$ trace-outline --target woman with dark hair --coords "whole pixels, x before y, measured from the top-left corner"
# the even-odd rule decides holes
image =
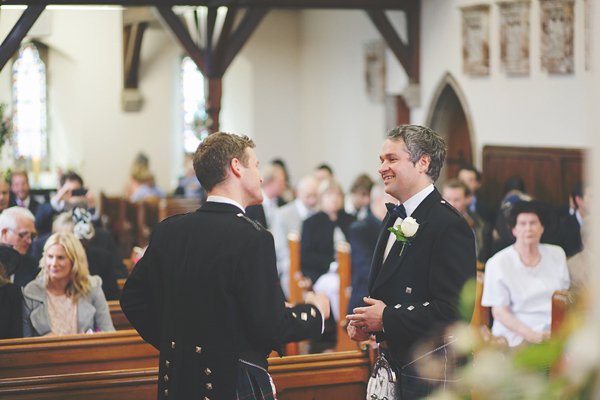
[[[483,294],[481,304],[492,308],[493,321],[492,334],[506,337],[511,348],[524,342],[539,343],[549,338],[552,315],[552,295],[557,290],[566,290],[569,286],[569,275],[564,251],[558,246],[539,243],[548,221],[549,213],[540,202],[530,201],[520,201],[513,205],[508,219],[508,223],[516,240],[514,244],[502,250],[489,259],[486,265]]]

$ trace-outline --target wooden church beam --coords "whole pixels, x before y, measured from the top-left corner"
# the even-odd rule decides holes
[[[124,27],[124,87],[130,89],[136,89],[138,86],[138,74],[140,58],[141,45],[144,32],[148,25],[146,22],[140,22]]]
[[[253,8],[248,9],[242,20],[230,40],[225,51],[221,72],[224,73],[230,64],[249,38],[263,18],[268,13],[269,9],[267,8]]]
[[[159,18],[165,25],[169,27],[168,31],[172,32],[202,73],[204,76],[206,71],[203,52],[194,42],[185,26],[178,16],[174,13],[170,7],[166,6],[160,6],[155,8],[157,11]]]
[[[0,46],[0,71],[15,53],[19,49],[21,42],[45,8],[45,5],[29,5],[25,10],[13,28]]]
[[[367,9],[366,12],[394,54],[405,70],[412,83],[418,83],[419,79],[418,56],[418,30],[415,38],[415,32],[411,30],[410,19],[407,13],[407,22],[409,25],[409,43],[405,44],[401,39],[393,26],[385,14],[384,10],[379,10]],[[417,44],[416,53],[415,52],[415,40]],[[412,18],[416,17],[413,12]]]

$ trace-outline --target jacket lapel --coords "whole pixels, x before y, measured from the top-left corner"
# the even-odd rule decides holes
[[[396,241],[382,265],[383,254],[385,250],[385,244],[382,250],[379,246],[382,238],[381,233],[377,246],[373,262],[378,261],[378,264],[373,264],[372,272],[369,278],[369,293],[372,293],[395,273],[400,266],[402,262],[406,257],[407,253],[411,252],[412,242],[417,239],[426,222],[426,217],[429,210],[432,205],[441,199],[440,193],[434,188],[433,192],[428,195],[419,205],[411,215],[416,220],[419,225],[419,229],[416,234],[411,240],[410,243],[406,243],[404,250],[401,255],[400,253],[404,243]],[[384,234],[386,243],[389,235]],[[386,226],[384,233],[389,233]]]
[[[383,257],[384,253],[388,240],[390,232],[389,233],[388,228],[392,226],[396,219],[388,213],[383,221],[373,256],[368,282],[369,293],[371,293],[373,286],[378,275],[381,269],[383,262]]]

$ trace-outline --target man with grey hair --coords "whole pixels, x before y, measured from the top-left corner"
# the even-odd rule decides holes
[[[31,244],[37,235],[34,224],[35,218],[31,211],[23,207],[14,206],[6,209],[0,215],[0,244],[12,247],[20,253],[21,259],[19,266],[16,271],[10,279],[14,283],[21,286],[24,286],[36,277],[39,271],[37,262],[31,257],[27,253]]]
[[[475,246],[473,232],[461,214],[445,201],[433,185],[439,176],[446,153],[445,140],[429,128],[413,125],[402,125],[390,131],[382,147],[379,170],[386,192],[399,201],[398,205],[391,204],[382,225],[373,258],[368,282],[369,298],[362,298],[368,306],[355,308],[349,317],[348,333],[353,340],[360,341],[369,339],[371,334],[375,334],[382,353],[399,377],[401,398],[405,400],[426,397],[438,387],[449,388],[458,381],[455,369],[466,361],[455,354],[451,343],[458,339],[446,331],[450,325],[459,320],[459,300],[466,298],[474,303],[474,289],[462,294],[464,284],[476,275]],[[472,316],[472,308],[460,310],[465,315]]]
[[[246,210],[246,215],[250,218],[260,222],[265,228],[270,229],[273,222],[274,216],[277,209],[280,205],[278,201],[286,186],[285,172],[281,166],[274,164],[269,164],[260,172],[263,179],[261,188],[263,193],[263,203],[249,206]]]
[[[314,176],[310,175],[301,179],[297,185],[296,194],[297,198],[292,202],[281,207],[276,210],[272,227],[272,232],[274,237],[277,260],[277,267],[282,289],[286,297],[289,298],[289,275],[290,255],[287,237],[290,232],[295,231],[301,234],[303,223],[306,219],[314,214],[317,201],[318,180]]]

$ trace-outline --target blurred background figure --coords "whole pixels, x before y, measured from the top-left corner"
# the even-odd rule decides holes
[[[317,202],[317,198],[318,182],[314,176],[310,175],[302,178],[297,185],[295,200],[281,207],[276,210],[272,228],[272,232],[274,237],[277,260],[277,267],[282,289],[286,298],[289,298],[289,276],[290,258],[289,247],[287,237],[290,232],[295,231],[301,234],[304,221],[315,213]]]
[[[590,215],[590,205],[591,189],[582,182],[578,182],[572,189],[571,196],[574,208],[574,212],[562,216],[559,222],[559,229],[557,234],[555,243],[561,246],[568,257],[575,255],[583,249],[582,231],[584,224],[584,219]]]
[[[471,196],[468,186],[458,179],[453,179],[444,184],[442,192],[442,197],[461,213],[466,220],[473,231],[475,236],[476,250],[477,260],[481,262],[485,263],[489,257],[491,237],[491,228],[489,224],[480,217],[477,213],[472,211],[469,207]]]
[[[370,195],[374,182],[367,174],[361,174],[356,178],[351,187],[349,196],[347,196],[345,203],[345,209],[347,213],[353,215],[358,220],[364,219],[367,215],[369,211],[370,199]]]
[[[41,271],[38,277],[24,288],[23,325],[23,333],[25,337],[51,335],[61,335],[70,334],[114,331],[107,302],[101,288],[102,280],[96,276],[90,276],[84,249],[78,239],[71,232],[57,232],[50,237],[44,247],[44,252],[40,263]]]
[[[285,178],[286,186],[281,195],[278,202],[279,206],[282,206],[290,202],[294,201],[295,197],[295,192],[290,182],[291,181],[289,173],[285,163],[283,159],[277,158],[272,161],[271,164],[281,167],[283,171]]]
[[[10,189],[9,185],[5,180],[0,177],[0,213],[9,207],[10,193]]]
[[[466,184],[469,189],[471,196],[468,208],[472,213],[476,213],[485,221],[493,225],[495,214],[493,210],[487,205],[484,202],[481,198],[482,175],[480,171],[475,168],[474,166],[469,164],[461,166],[457,174],[457,179]]]
[[[269,164],[261,170],[262,183],[261,187],[263,194],[263,200],[262,204],[253,205],[246,207],[246,215],[250,218],[257,221],[267,229],[271,229],[271,225],[275,216],[276,211],[279,206],[279,199],[283,192],[286,186],[285,174],[283,169],[278,165]]]
[[[351,223],[355,221],[354,217],[343,211],[344,195],[340,185],[335,181],[330,179],[321,182],[318,189],[318,202],[320,211],[305,221],[303,225],[301,244],[301,265],[303,275],[311,280],[314,291],[326,294],[330,299],[332,310],[335,320],[339,321],[339,276],[337,272],[336,247],[339,242],[347,242]]]
[[[30,189],[27,172],[21,170],[17,170],[10,173],[10,189],[13,195],[11,197],[9,206],[18,206],[28,208],[35,216],[39,204],[30,194]]]
[[[0,339],[18,338],[23,337],[22,326],[23,328],[22,309],[22,292],[20,287],[12,283],[9,278],[16,270],[20,262],[20,254],[15,250],[5,245],[0,245]]]
[[[156,187],[154,176],[150,171],[141,171],[136,177],[136,179],[139,184],[137,188],[132,194],[130,198],[130,202],[141,202],[145,200],[154,198],[155,199],[162,198],[166,197],[165,193],[157,186]]]
[[[547,216],[552,207],[531,201],[519,201],[512,206],[508,220],[512,233],[516,239],[515,244],[504,249],[489,259],[486,265],[483,294],[481,304],[492,308],[493,318],[492,335],[506,337],[511,348],[524,342],[539,343],[549,338],[552,316],[552,295],[557,290],[567,290],[569,286],[569,275],[565,253],[559,246],[539,243],[545,229],[552,229],[548,223]]]
[[[367,214],[364,219],[353,222],[350,227],[348,239],[351,246],[352,268],[352,291],[348,306],[348,314],[353,314],[353,308],[367,306],[362,299],[369,295],[367,286],[373,255],[382,221],[388,211],[384,203],[391,202],[397,205],[397,200],[385,192],[383,186],[379,185],[374,185],[370,193],[370,206]]]
[[[324,163],[320,165],[315,169],[314,177],[315,176],[319,182],[321,182],[325,180],[334,179],[334,175],[332,169],[328,164]]]
[[[149,172],[149,160],[147,156],[141,151],[136,157],[133,162],[130,170],[130,174],[128,179],[125,185],[123,194],[125,199],[129,199],[141,184],[139,180],[139,175],[144,173]]]
[[[20,259],[19,266],[13,274],[9,276],[10,280],[17,285],[23,287],[35,278],[38,274],[39,270],[37,261],[28,254],[31,245],[37,236],[34,224],[35,219],[32,213],[26,208],[15,206],[5,210],[0,215],[0,244],[8,246],[14,249],[21,255]]]
[[[193,161],[194,153],[186,153],[184,162],[185,172],[184,176],[179,179],[178,186],[174,194],[180,196],[191,198],[200,198],[202,204],[205,200],[206,196],[205,192],[202,187],[196,176],[193,166]]]

